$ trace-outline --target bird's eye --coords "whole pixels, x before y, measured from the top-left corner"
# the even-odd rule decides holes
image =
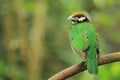
[[[78,16],[79,19],[81,16]]]

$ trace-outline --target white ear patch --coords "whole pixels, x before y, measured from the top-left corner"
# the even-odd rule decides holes
[[[85,20],[85,17],[82,17],[78,19],[78,21],[82,21]]]

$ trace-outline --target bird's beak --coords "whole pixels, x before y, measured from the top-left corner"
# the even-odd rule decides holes
[[[73,15],[72,15],[68,17],[67,20],[72,20],[73,19]]]

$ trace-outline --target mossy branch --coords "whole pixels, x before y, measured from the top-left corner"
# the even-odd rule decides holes
[[[86,66],[84,64],[80,63],[81,64],[76,64],[69,67],[59,72],[48,79],[49,80],[64,80],[80,72],[82,72],[86,70]],[[100,60],[98,64],[101,65],[107,64],[120,61],[120,52],[116,52],[108,54],[107,54],[103,56],[100,57]]]

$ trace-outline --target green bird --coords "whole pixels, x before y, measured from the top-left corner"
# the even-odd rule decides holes
[[[73,13],[70,17],[69,15],[68,20],[71,20],[71,23],[72,25],[69,30],[69,35],[71,46],[74,52],[81,56],[82,58],[82,62],[86,64],[87,66],[88,72],[91,74],[97,74],[98,72],[98,68],[99,52],[100,54],[99,50],[98,37],[97,39],[96,31],[88,17],[83,13],[79,12],[77,12]]]

